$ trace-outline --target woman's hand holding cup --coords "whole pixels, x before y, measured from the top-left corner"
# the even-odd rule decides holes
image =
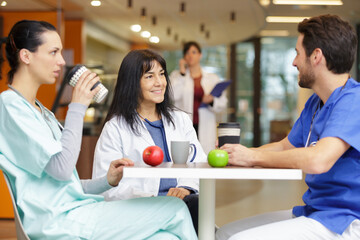
[[[100,78],[97,74],[87,70],[82,74],[74,87],[72,99],[72,102],[80,103],[89,106],[94,96],[100,91],[100,87],[98,86],[97,85],[94,89],[93,86],[98,82],[100,82]]]

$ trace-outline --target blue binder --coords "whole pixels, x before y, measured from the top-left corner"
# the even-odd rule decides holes
[[[223,91],[230,85],[231,81],[232,80],[227,80],[229,81],[225,81],[217,83],[214,87],[210,93],[212,95],[215,97],[220,97]],[[203,103],[200,103],[202,104],[198,107],[207,107],[207,104]]]

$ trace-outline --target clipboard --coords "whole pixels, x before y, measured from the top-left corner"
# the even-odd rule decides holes
[[[215,86],[210,93],[212,95],[215,97],[220,97],[223,91],[230,85],[231,81],[232,80],[228,80],[228,81],[219,82],[219,83],[215,85]]]
[[[217,83],[214,87],[210,93],[212,95],[215,97],[220,97],[223,91],[230,85],[231,81],[232,80],[227,80],[229,81],[225,81]],[[199,107],[199,108],[203,107],[207,107],[208,104],[202,103],[201,104]]]

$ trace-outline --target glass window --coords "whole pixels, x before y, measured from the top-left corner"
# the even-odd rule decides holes
[[[238,43],[236,46],[236,70],[237,74],[236,85],[237,86],[236,93],[236,120],[240,123],[241,131],[241,138],[240,143],[248,147],[252,146],[253,136],[253,70],[255,57],[254,50],[254,46],[252,42],[245,42],[243,43]]]
[[[261,107],[262,111],[260,120],[262,136],[261,135],[262,144],[280,140],[286,136],[292,125],[298,116],[297,109],[298,79],[297,81],[298,72],[296,68],[291,66],[296,54],[295,49],[297,38],[261,38],[261,62],[260,66],[261,70],[261,82],[262,86],[261,93]]]

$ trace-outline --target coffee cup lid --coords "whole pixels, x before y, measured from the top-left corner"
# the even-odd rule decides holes
[[[219,123],[218,128],[240,128],[240,123],[236,122],[229,122],[225,123]]]
[[[80,68],[84,66],[85,65],[79,64],[76,65],[69,70],[65,78],[67,83],[70,83],[70,81],[73,76]]]

